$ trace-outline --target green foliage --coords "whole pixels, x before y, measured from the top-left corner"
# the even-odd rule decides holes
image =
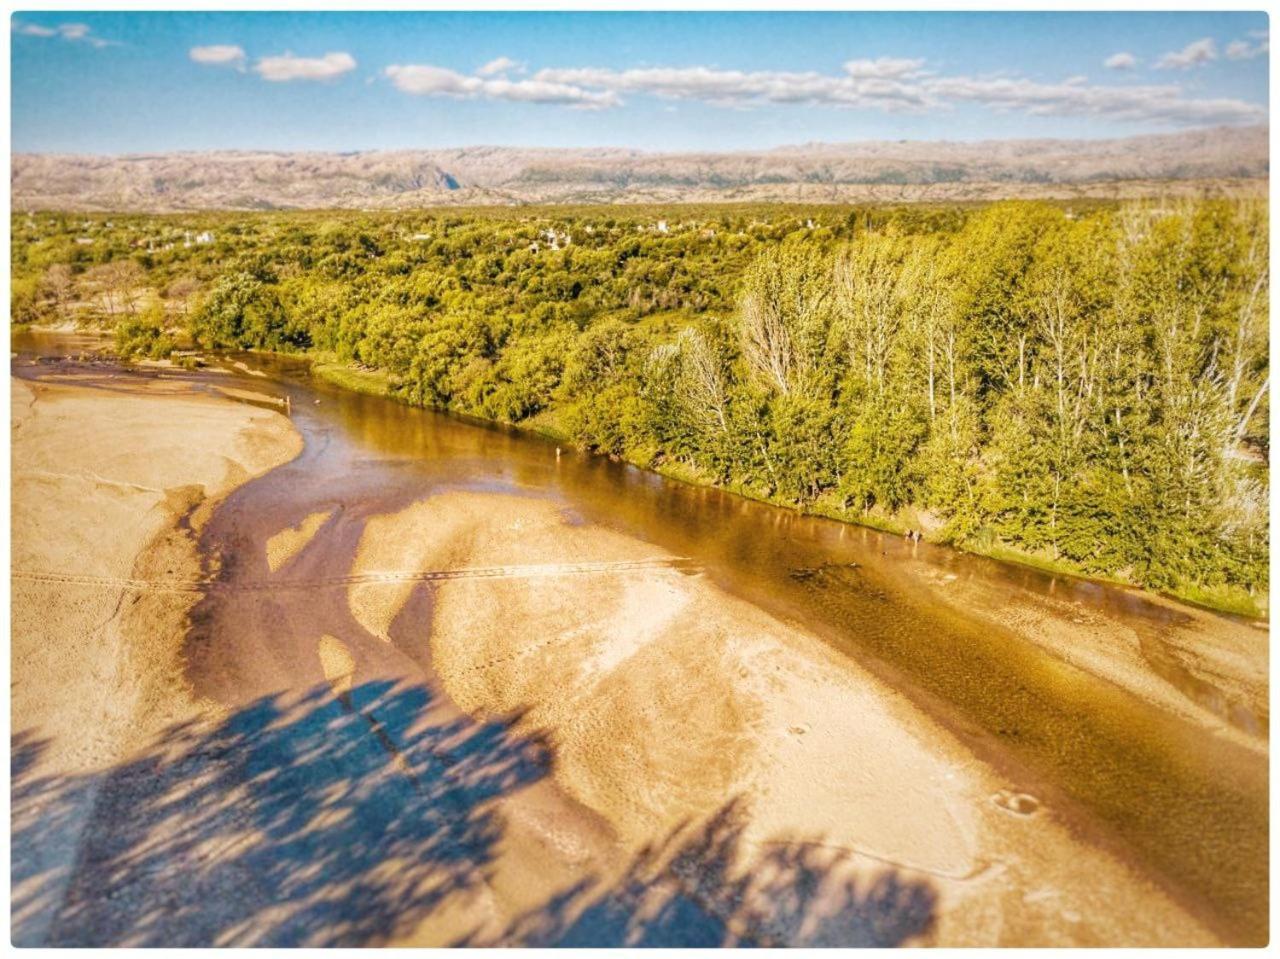
[[[16,326],[29,325],[38,321],[42,316],[38,302],[38,283],[36,277],[14,277],[11,286],[11,304],[10,311],[11,323]]]
[[[206,348],[261,349],[276,351],[305,348],[311,344],[311,337],[304,323],[289,319],[275,290],[261,278],[262,270],[258,268],[234,273],[220,279],[212,288],[194,317],[192,331],[197,342]]]
[[[163,309],[157,303],[136,316],[123,318],[115,327],[115,346],[119,355],[126,358],[141,357],[152,359],[167,359],[176,348],[175,337],[166,329]]]
[[[918,410],[906,405],[867,403],[862,405],[850,431],[844,450],[841,491],[852,504],[864,510],[877,506],[894,511],[916,501],[919,482],[915,452],[927,434],[928,423]]]

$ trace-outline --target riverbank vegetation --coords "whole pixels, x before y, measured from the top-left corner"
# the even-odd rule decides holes
[[[113,325],[122,352],[158,356],[190,340],[204,349],[308,351],[324,357],[328,379],[410,402],[526,425],[685,479],[716,484],[769,501],[889,528],[923,528],[931,537],[987,553],[1012,551],[1048,566],[1135,583],[1250,613],[1265,608],[1268,555],[1268,225],[1261,201],[1208,200],[1114,204],[1001,203],[979,207],[736,207],[508,209],[381,214],[266,213],[108,217],[38,214],[13,218],[13,314],[15,321]]]

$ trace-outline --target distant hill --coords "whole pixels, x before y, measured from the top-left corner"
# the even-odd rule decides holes
[[[822,201],[984,199],[1006,196],[1110,196],[1220,188],[1265,191],[1269,167],[1267,126],[1213,129],[1111,140],[1000,140],[971,143],[914,141],[808,144],[755,152],[663,153],[621,149],[535,149],[500,147],[345,153],[237,151],[99,156],[15,154],[12,158],[12,201],[15,209],[53,209],[168,211],[199,209],[396,208],[449,204],[761,201]]]

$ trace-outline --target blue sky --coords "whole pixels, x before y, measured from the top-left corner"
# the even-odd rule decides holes
[[[1263,13],[684,13],[30,13],[12,15],[12,149],[21,152],[109,153],[212,149],[353,150],[477,145],[628,146],[652,150],[749,149],[812,141],[1122,136],[1213,125],[1268,122],[1269,18]]]

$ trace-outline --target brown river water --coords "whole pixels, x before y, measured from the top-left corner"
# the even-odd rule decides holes
[[[389,512],[440,490],[490,490],[550,498],[573,516],[645,540],[687,560],[719,586],[821,637],[919,706],[1023,790],[1050,804],[1063,820],[1149,876],[1230,943],[1260,945],[1268,938],[1268,772],[1265,707],[1226,709],[1224,695],[1162,653],[1161,635],[1188,614],[1134,591],[1048,574],[749,501],[726,492],[683,484],[614,461],[567,450],[557,457],[554,444],[524,432],[343,391],[309,377],[305,362],[247,355],[243,361],[268,376],[168,374],[290,398],[290,415],[306,444],[299,458],[240,488],[219,508],[202,537],[202,548],[231,568],[273,533],[328,507],[355,519]],[[1136,632],[1151,671],[1187,697],[1237,727],[1256,748],[1162,707],[938,596],[937,576],[1032,600],[1050,595]],[[192,675],[215,696],[247,678],[201,664],[202,644],[189,645]],[[73,352],[93,341],[25,335],[12,340],[19,356]],[[201,628],[206,632],[232,626],[234,611],[213,603]],[[360,526],[355,523],[337,566],[308,570],[311,574],[332,573],[349,560]],[[287,672],[293,657],[282,651],[276,668]]]

